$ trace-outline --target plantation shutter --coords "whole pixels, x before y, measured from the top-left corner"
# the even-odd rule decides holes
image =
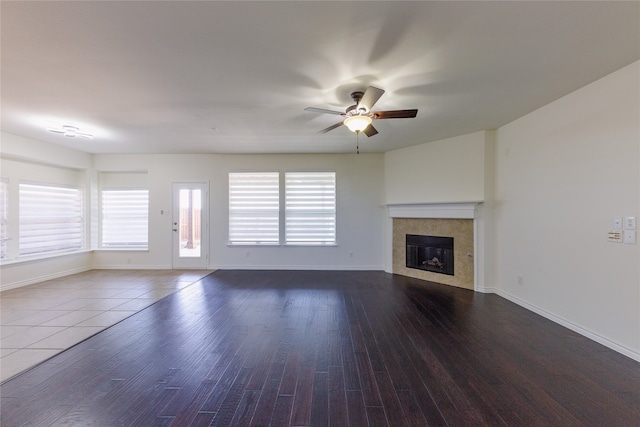
[[[83,193],[82,189],[63,186],[19,183],[19,255],[30,255],[64,251],[78,250],[82,248],[84,242]]]
[[[287,244],[324,245],[336,243],[336,172],[286,172],[285,177],[285,238]]]
[[[243,172],[241,173],[229,173],[229,244],[279,244],[279,172]]]
[[[148,219],[149,193],[147,189],[103,189],[101,193],[102,232],[101,247],[148,248]]]

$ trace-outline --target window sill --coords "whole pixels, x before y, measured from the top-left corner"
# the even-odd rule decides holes
[[[335,247],[339,246],[338,243],[282,243],[284,244],[276,243],[227,243],[227,247]]]
[[[5,259],[0,261],[0,266],[4,266],[22,264],[27,264],[32,262],[36,262],[58,258],[79,255],[89,253],[93,251],[87,249],[85,250],[74,251],[66,252],[60,252],[43,255],[23,256],[15,258]]]
[[[250,242],[244,243],[236,243],[228,242],[227,245],[229,247],[249,247],[247,246],[256,247],[272,247],[281,246],[281,244],[279,243],[248,243]]]
[[[99,248],[95,248],[94,251],[99,252],[149,252],[149,248],[148,247],[140,248],[118,247],[101,247]]]
[[[283,245],[285,246],[306,247],[336,247],[339,245],[336,243],[287,243]]]

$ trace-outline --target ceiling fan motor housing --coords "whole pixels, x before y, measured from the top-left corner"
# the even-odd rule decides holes
[[[352,92],[351,96],[353,100],[356,104],[360,103],[360,101],[362,98],[364,94],[364,92],[360,91],[354,91],[356,92]]]

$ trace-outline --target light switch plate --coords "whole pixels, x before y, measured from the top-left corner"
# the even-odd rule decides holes
[[[615,230],[621,230],[623,227],[623,219],[621,216],[617,216],[613,218],[612,227]]]
[[[636,230],[625,230],[624,232],[624,236],[623,240],[625,244],[636,244]]]
[[[624,218],[624,229],[627,230],[636,230],[636,217],[630,216]]]

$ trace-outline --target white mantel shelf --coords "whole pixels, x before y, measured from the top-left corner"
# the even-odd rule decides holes
[[[446,219],[472,219],[476,218],[476,210],[477,206],[484,202],[481,201],[471,201],[467,202],[422,203],[400,204],[386,204],[390,218],[423,218]]]

